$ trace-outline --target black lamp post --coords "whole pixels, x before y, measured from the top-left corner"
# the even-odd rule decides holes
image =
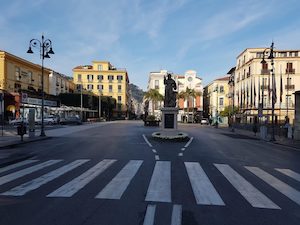
[[[232,100],[232,111],[230,116],[231,122],[231,131],[234,132],[234,125],[233,127],[234,119],[234,96],[235,92],[234,87],[234,76],[232,73],[229,78],[228,84],[230,85],[231,89],[231,96],[230,96]]]
[[[272,128],[271,141],[275,141],[275,134],[274,113],[276,93],[274,92],[276,91],[275,82],[274,64],[274,44],[273,41],[270,47],[270,53],[268,57],[271,61],[271,65],[272,67],[271,71],[272,79],[272,122]],[[265,54],[266,48],[263,53],[263,58],[261,62],[262,64],[266,64],[265,58]]]
[[[42,84],[41,82],[42,88],[42,108],[41,113],[42,119],[41,128],[41,132],[40,136],[46,136],[44,130],[44,88],[44,59],[46,58],[50,58],[49,54],[54,54],[53,50],[52,49],[52,43],[50,39],[46,39],[45,41],[43,34],[42,36],[42,40],[41,41],[37,39],[32,39],[29,44],[29,48],[27,52],[27,53],[32,54],[33,52],[31,48],[32,47],[34,47],[39,48],[40,52],[40,56],[42,60]]]

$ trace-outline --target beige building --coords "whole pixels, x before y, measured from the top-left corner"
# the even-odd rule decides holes
[[[229,87],[228,83],[229,79],[229,76],[224,76],[213,81],[207,85],[204,89],[204,117],[207,117],[211,119],[213,124],[217,121],[217,117],[219,119],[219,123],[223,123],[226,124],[228,120],[224,121],[223,122],[223,118],[220,117],[220,112],[224,111],[225,107],[230,105],[229,104]]]
[[[112,66],[110,62],[106,61],[93,61],[93,65],[78,66],[73,69],[73,77],[75,85],[82,85],[82,88],[87,90],[93,93],[98,96],[109,96],[116,99],[116,106],[113,112],[113,117],[120,117],[124,118],[128,116],[128,109],[130,104],[129,87],[129,81],[128,74],[126,69],[119,69]]]
[[[56,96],[62,93],[73,93],[75,89],[75,85],[73,81],[73,78],[67,76],[52,70],[51,71],[49,75],[49,94],[53,95],[57,95]]]
[[[294,98],[293,93],[298,90],[300,90],[300,50],[274,50],[274,68],[272,68],[271,60],[267,58],[270,54],[270,48],[247,48],[237,56],[235,75],[235,105],[240,107],[242,121],[247,122],[245,121],[251,122],[254,117],[258,115],[259,108],[261,109],[259,115],[265,120],[269,122],[271,120],[272,100],[272,89],[276,93],[275,114],[275,121],[284,121],[285,116],[289,116],[291,123],[294,118]],[[274,88],[272,85],[272,69],[274,72]],[[262,64],[263,53],[266,63]]]

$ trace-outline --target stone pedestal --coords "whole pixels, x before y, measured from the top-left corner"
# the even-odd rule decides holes
[[[171,130],[176,130],[177,128],[177,120],[178,110],[180,109],[173,107],[165,107],[161,109],[162,113],[162,125],[161,123],[162,129]]]

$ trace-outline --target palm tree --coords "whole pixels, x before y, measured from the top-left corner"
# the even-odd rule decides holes
[[[188,114],[190,111],[191,105],[189,103],[189,99],[192,98],[192,105],[194,101],[194,98],[198,97],[196,96],[202,96],[202,93],[200,92],[198,92],[193,89],[186,87],[186,90],[185,91],[181,91],[178,95],[179,100],[181,98],[185,100],[183,101],[187,100],[188,106]]]
[[[158,90],[154,89],[150,89],[149,91],[144,94],[145,99],[146,99],[150,101],[152,101],[152,115],[154,115],[154,106],[155,106],[157,102],[163,101],[164,98],[163,95],[160,94]]]

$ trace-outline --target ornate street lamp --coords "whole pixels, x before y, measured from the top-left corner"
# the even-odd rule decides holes
[[[275,127],[274,120],[275,122],[274,115],[275,102],[276,94],[275,80],[274,65],[274,44],[273,41],[270,47],[270,53],[268,57],[271,61],[271,65],[272,67],[271,71],[272,81],[272,122],[272,128],[271,141],[275,141]],[[265,59],[265,51],[268,49],[265,49],[263,53],[263,58],[261,62],[261,64],[265,64],[267,63]],[[270,85],[269,83],[268,85]]]
[[[41,132],[40,136],[46,136],[44,130],[44,88],[44,59],[46,58],[50,58],[49,54],[54,54],[53,50],[52,49],[52,43],[50,39],[44,39],[44,35],[42,35],[42,39],[41,41],[37,39],[32,39],[29,44],[29,48],[27,52],[27,53],[31,54],[33,53],[32,48],[32,47],[39,48],[40,52],[40,56],[42,60],[42,84],[41,82],[42,88],[42,108],[41,113],[42,119],[41,128]]]
[[[234,124],[233,126],[234,120],[234,96],[235,92],[234,87],[235,83],[234,82],[234,74],[232,73],[231,72],[228,83],[230,85],[231,89],[231,93],[230,97],[232,101],[232,111],[230,117],[231,127],[231,131],[234,132]]]

